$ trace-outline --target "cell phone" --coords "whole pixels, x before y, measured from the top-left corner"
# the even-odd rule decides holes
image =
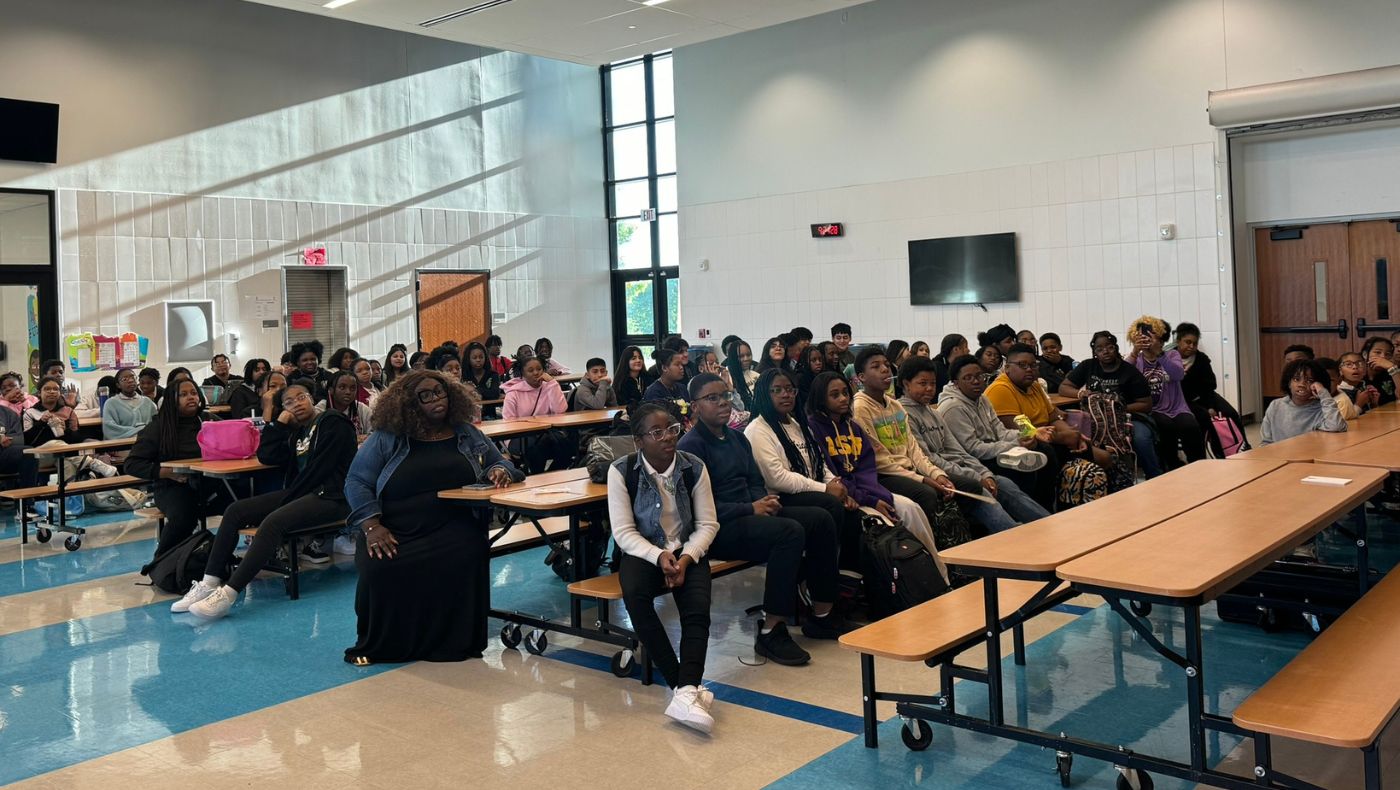
[[[1153,336],[1153,331],[1151,325],[1145,322],[1140,322],[1137,327],[1139,333],[1144,335]]]
[[[484,490],[493,489],[496,487],[494,483],[486,482],[479,482],[464,486],[463,488],[467,490]]]

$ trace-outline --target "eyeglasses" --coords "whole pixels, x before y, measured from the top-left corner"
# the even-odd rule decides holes
[[[773,395],[796,394],[797,388],[793,386],[788,386],[780,385],[780,386],[772,386],[770,390]]]
[[[282,402],[284,407],[289,408],[301,401],[311,402],[311,397],[304,392],[291,395],[283,399]]]
[[[1008,361],[1007,365],[1021,368],[1025,370],[1030,370],[1036,368],[1037,364],[1032,361],[1026,361],[1014,362]]]
[[[653,429],[645,433],[645,436],[649,438],[653,441],[662,441],[667,437],[678,437],[682,431],[681,425],[677,423],[672,423],[665,428]]]
[[[700,402],[702,401],[711,405],[717,405],[728,400],[723,394],[711,394],[696,398],[696,402]]]
[[[1102,342],[1093,345],[1093,351],[1105,351],[1110,349],[1117,350],[1119,344],[1110,342]]]
[[[447,397],[446,392],[439,388],[428,390],[421,390],[416,393],[416,398],[420,404],[428,404]]]
[[[1360,360],[1349,360],[1347,361],[1343,361],[1339,363],[1339,367],[1345,368],[1352,367],[1362,367],[1364,363]]]

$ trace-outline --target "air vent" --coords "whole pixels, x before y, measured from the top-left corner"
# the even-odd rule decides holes
[[[420,27],[432,27],[472,14],[484,11],[514,1],[512,0],[487,0],[472,6],[418,23]]]

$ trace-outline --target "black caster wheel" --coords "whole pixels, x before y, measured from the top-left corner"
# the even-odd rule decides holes
[[[500,634],[500,638],[504,646],[509,649],[513,649],[518,648],[522,640],[521,630],[519,626],[507,625],[502,628]]]
[[[1154,785],[1150,775],[1143,771],[1132,769],[1120,770],[1120,774],[1117,778],[1116,783],[1117,790],[1153,790]]]
[[[610,664],[611,671],[616,677],[625,678],[631,675],[636,664],[636,660],[631,650],[621,650],[613,655]]]
[[[534,630],[529,634],[524,643],[526,651],[533,655],[542,655],[547,647],[547,636],[545,631],[539,630]]]
[[[930,726],[926,721],[914,719],[905,721],[901,730],[901,737],[906,747],[913,751],[922,751],[928,748],[932,740],[932,731]]]
[[[52,537],[52,530],[45,528],[37,528],[35,534],[36,540],[41,543],[46,543],[50,541]]]
[[[77,551],[81,546],[81,538],[77,536],[70,536],[65,540],[64,545],[68,551]]]
[[[1151,614],[1153,604],[1139,601],[1130,601],[1130,610],[1136,615],[1140,617],[1145,617]]]
[[[1061,786],[1066,787],[1071,787],[1071,773],[1073,761],[1073,755],[1065,752],[1057,752],[1056,759],[1056,766]]]

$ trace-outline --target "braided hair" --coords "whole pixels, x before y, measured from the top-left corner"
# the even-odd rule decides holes
[[[785,429],[784,418],[778,413],[772,399],[771,390],[776,380],[782,379],[795,388],[792,377],[787,372],[777,368],[770,368],[761,374],[754,387],[754,409],[773,431],[782,447],[791,470],[818,481],[822,479],[825,467],[816,442],[805,420],[790,414],[786,418],[797,425],[807,445],[808,456],[805,460]]]

